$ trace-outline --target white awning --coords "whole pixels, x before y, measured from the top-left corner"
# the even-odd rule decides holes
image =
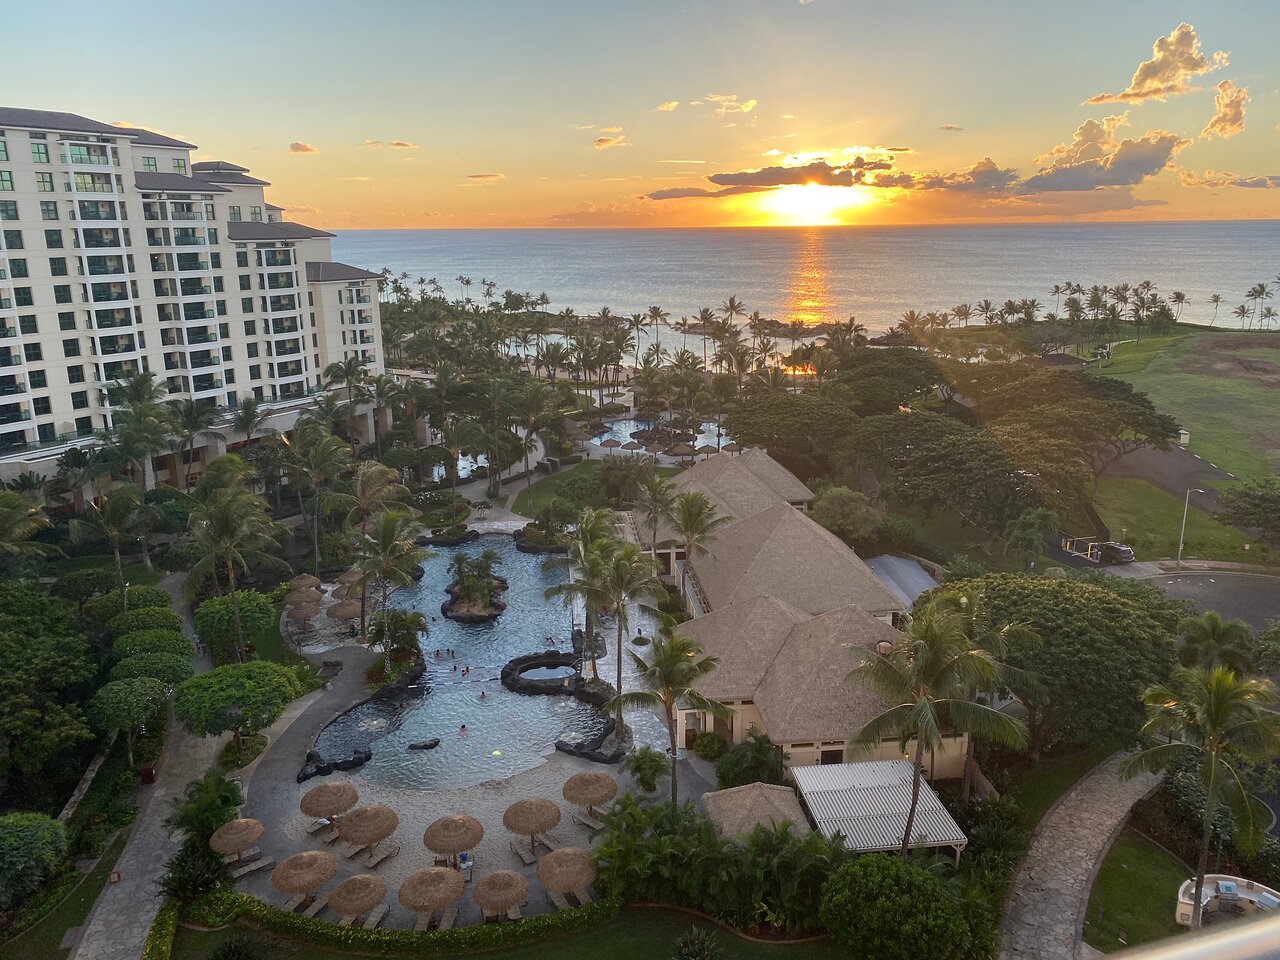
[[[905,760],[884,760],[839,764],[791,767],[789,771],[794,778],[819,831],[829,839],[840,833],[850,849],[864,852],[896,850],[901,844],[911,800],[913,775],[912,764]],[[928,784],[922,783],[912,830],[912,845],[928,847],[949,846],[959,852],[967,843],[967,838]]]

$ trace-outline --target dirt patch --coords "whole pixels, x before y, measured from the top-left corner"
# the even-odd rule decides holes
[[[1177,365],[1180,372],[1228,377],[1259,386],[1272,387],[1280,386],[1280,337],[1271,337],[1234,335],[1205,338],[1196,343],[1194,351],[1178,359]],[[1260,350],[1275,351],[1276,362],[1254,356],[1242,356],[1244,352],[1253,353]]]

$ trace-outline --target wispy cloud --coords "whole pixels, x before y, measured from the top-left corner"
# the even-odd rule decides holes
[[[1192,89],[1191,83],[1197,77],[1227,65],[1229,61],[1227,52],[1218,51],[1207,57],[1202,51],[1199,38],[1194,27],[1183,21],[1166,37],[1161,37],[1155,41],[1151,58],[1138,66],[1127,88],[1117,93],[1100,93],[1084,101],[1085,105],[1119,102],[1139,102],[1151,99],[1163,100],[1167,97],[1186,93]]]
[[[372,179],[370,176],[350,176],[341,178],[340,179],[344,181],[361,182],[368,181]]]
[[[602,127],[601,132],[605,134],[616,134],[622,132],[622,127],[618,126]]]
[[[686,164],[699,165],[709,163],[705,160],[695,159],[662,159],[657,162],[663,163],[676,164]]]
[[[370,139],[366,139],[362,141],[361,145],[375,148],[384,146],[397,149],[418,149],[419,145],[406,140],[396,139],[385,141]]]
[[[506,175],[502,173],[478,173],[467,175],[466,179],[473,184],[486,184],[501,181],[506,179]]]
[[[716,105],[716,115],[721,116],[734,113],[749,114],[758,104],[758,100],[750,99],[743,101],[735,94],[707,94],[704,99]]]
[[[944,123],[938,128],[944,131],[958,132],[964,129],[962,127],[954,123]]]
[[[304,215],[315,215],[321,213],[320,209],[314,206],[301,204],[294,204],[286,202],[281,203],[286,212]]]
[[[668,100],[657,105],[654,109],[660,112],[671,112],[677,109],[681,102],[677,100]]]
[[[629,147],[632,145],[624,134],[614,136],[603,136],[596,138],[593,142],[593,147],[597,150],[606,150],[619,147]]]
[[[288,149],[290,153],[301,154],[311,154],[319,152],[317,147],[308,143],[300,141],[295,141],[290,143]]]
[[[1222,80],[1217,86],[1217,93],[1215,97],[1215,114],[1199,135],[1206,139],[1216,136],[1222,139],[1230,139],[1243,131],[1245,120],[1245,106],[1249,98],[1247,88],[1237,87],[1229,80]]]

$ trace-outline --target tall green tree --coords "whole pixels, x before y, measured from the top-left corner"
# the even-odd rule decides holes
[[[300,510],[307,519],[314,552],[314,568],[318,572],[321,565],[321,542],[323,507],[327,494],[351,466],[351,449],[346,442],[318,425],[309,423],[299,427],[285,441],[291,456],[291,474],[298,484],[297,492]],[[312,503],[309,513],[303,498],[303,486],[309,487],[312,494]]]
[[[379,609],[385,613],[389,608],[389,596],[393,587],[410,585],[413,581],[413,575],[429,552],[416,545],[416,536],[421,528],[419,523],[406,511],[392,509],[381,512],[373,518],[369,531],[357,537],[355,545],[358,567],[380,590]],[[387,674],[391,669],[391,646],[384,644],[384,664]],[[361,636],[365,636],[366,624],[361,622]]]
[[[569,570],[569,579],[564,583],[547,588],[544,594],[546,599],[561,598],[567,606],[579,600],[584,606],[584,635],[593,678],[598,677],[595,633],[599,615],[608,601],[603,588],[604,565],[616,542],[618,518],[612,510],[587,508],[582,509],[565,557],[550,557],[545,565],[549,568],[564,567]]]
[[[612,609],[616,627],[615,663],[616,667],[616,694],[623,693],[623,668],[624,636],[630,629],[629,602],[660,599],[666,595],[666,590],[658,576],[657,562],[646,555],[638,545],[624,541],[611,552],[603,566],[600,587],[608,607]],[[622,704],[618,700],[616,710],[616,725],[620,735],[623,729]]]
[[[345,387],[347,394],[347,403],[352,404],[356,400],[356,395],[368,378],[368,372],[366,362],[358,357],[348,357],[342,360],[331,363],[324,369],[323,373],[327,387]]]
[[[213,429],[220,419],[220,412],[216,406],[189,399],[178,400],[172,407],[171,413],[172,424],[185,456],[183,479],[183,490],[188,489],[195,446],[198,440],[225,439],[224,435]]]
[[[1241,676],[1248,676],[1259,672],[1254,653],[1253,635],[1248,625],[1239,620],[1225,620],[1216,612],[1210,611],[1198,616],[1187,617],[1178,623],[1177,631],[1184,638],[1178,652],[1180,662],[1187,667],[1198,666],[1208,668],[1219,665],[1226,667]]]
[[[1236,826],[1236,843],[1246,850],[1255,849],[1270,818],[1265,804],[1250,794],[1243,782],[1243,765],[1271,760],[1280,755],[1280,715],[1274,709],[1279,699],[1269,680],[1243,679],[1223,666],[1178,669],[1170,683],[1153,685],[1142,696],[1149,715],[1142,732],[1151,745],[1128,758],[1121,768],[1122,776],[1131,777],[1142,772],[1158,772],[1190,757],[1199,763],[1206,798],[1193,902],[1192,929],[1201,926],[1202,896],[1214,818],[1219,806],[1228,809]]]
[[[675,489],[669,480],[654,471],[650,471],[638,485],[629,504],[644,515],[646,525],[649,529],[651,554],[656,560],[657,552],[657,532],[660,522],[671,514],[674,503]]]
[[[695,557],[711,555],[711,546],[720,530],[732,521],[732,517],[719,515],[715,506],[705,494],[697,491],[689,491],[675,496],[668,518],[684,550],[684,559],[687,566]],[[683,599],[686,595],[686,577],[680,577],[680,591]]]
[[[270,435],[276,432],[267,428],[266,424],[271,415],[256,397],[249,396],[241,399],[240,403],[232,410],[230,424],[232,431],[244,436],[246,443],[252,443],[256,434]]]
[[[122,604],[122,612],[127,612],[127,584],[124,574],[122,551],[125,546],[138,543],[146,527],[151,523],[152,515],[140,489],[131,485],[116,486],[106,495],[88,503],[83,516],[70,521],[69,532],[73,543],[82,543],[105,539],[112,549]]]
[[[175,690],[173,705],[174,714],[187,730],[197,736],[215,736],[230,731],[238,747],[243,743],[243,736],[254,734],[277,720],[288,703],[303,692],[295,671],[279,663],[259,661],[221,666],[186,681]]]
[[[49,525],[50,521],[41,508],[19,493],[6,490],[0,492],[0,555],[15,557],[48,552],[51,548],[45,545],[31,542],[31,537]]]
[[[152,677],[136,676],[131,678],[113,680],[100,688],[93,698],[93,710],[103,728],[122,732],[125,737],[128,762],[133,765],[133,751],[137,735],[147,722],[155,718],[168,696],[163,682]]]

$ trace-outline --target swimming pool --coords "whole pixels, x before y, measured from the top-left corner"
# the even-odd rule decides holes
[[[545,557],[520,553],[509,535],[491,535],[457,548],[437,548],[423,564],[424,578],[392,595],[394,606],[423,612],[431,629],[422,644],[427,670],[418,687],[396,701],[372,700],[337,719],[320,734],[315,748],[326,758],[348,756],[356,746],[370,746],[373,758],[355,774],[389,786],[419,788],[457,787],[504,778],[537,765],[564,734],[591,735],[602,729],[603,719],[595,709],[570,697],[518,695],[500,684],[499,670],[514,656],[552,648],[570,650],[571,614],[559,600],[544,600],[543,590],[568,578],[564,569],[544,570]],[[492,624],[463,625],[440,616],[448,564],[455,550],[474,556],[486,548],[497,552],[501,561],[495,570],[509,580],[506,611]],[[628,712],[626,719],[638,742],[665,748],[666,730],[656,715],[645,710]],[[652,633],[652,619],[640,610],[631,615],[632,629]],[[611,680],[615,670],[612,643],[607,657],[599,662],[600,675]],[[437,738],[442,742],[433,750],[408,750],[409,744]],[[624,687],[633,672],[624,657]]]
[[[635,430],[650,429],[654,426],[654,421],[646,419],[626,418],[605,423],[605,431],[592,437],[597,442],[612,438],[620,443],[626,443],[633,439],[631,435]],[[705,421],[700,424],[697,438],[693,446],[705,444],[715,447],[717,442],[715,421]],[[721,432],[720,445],[729,442],[728,434]]]

